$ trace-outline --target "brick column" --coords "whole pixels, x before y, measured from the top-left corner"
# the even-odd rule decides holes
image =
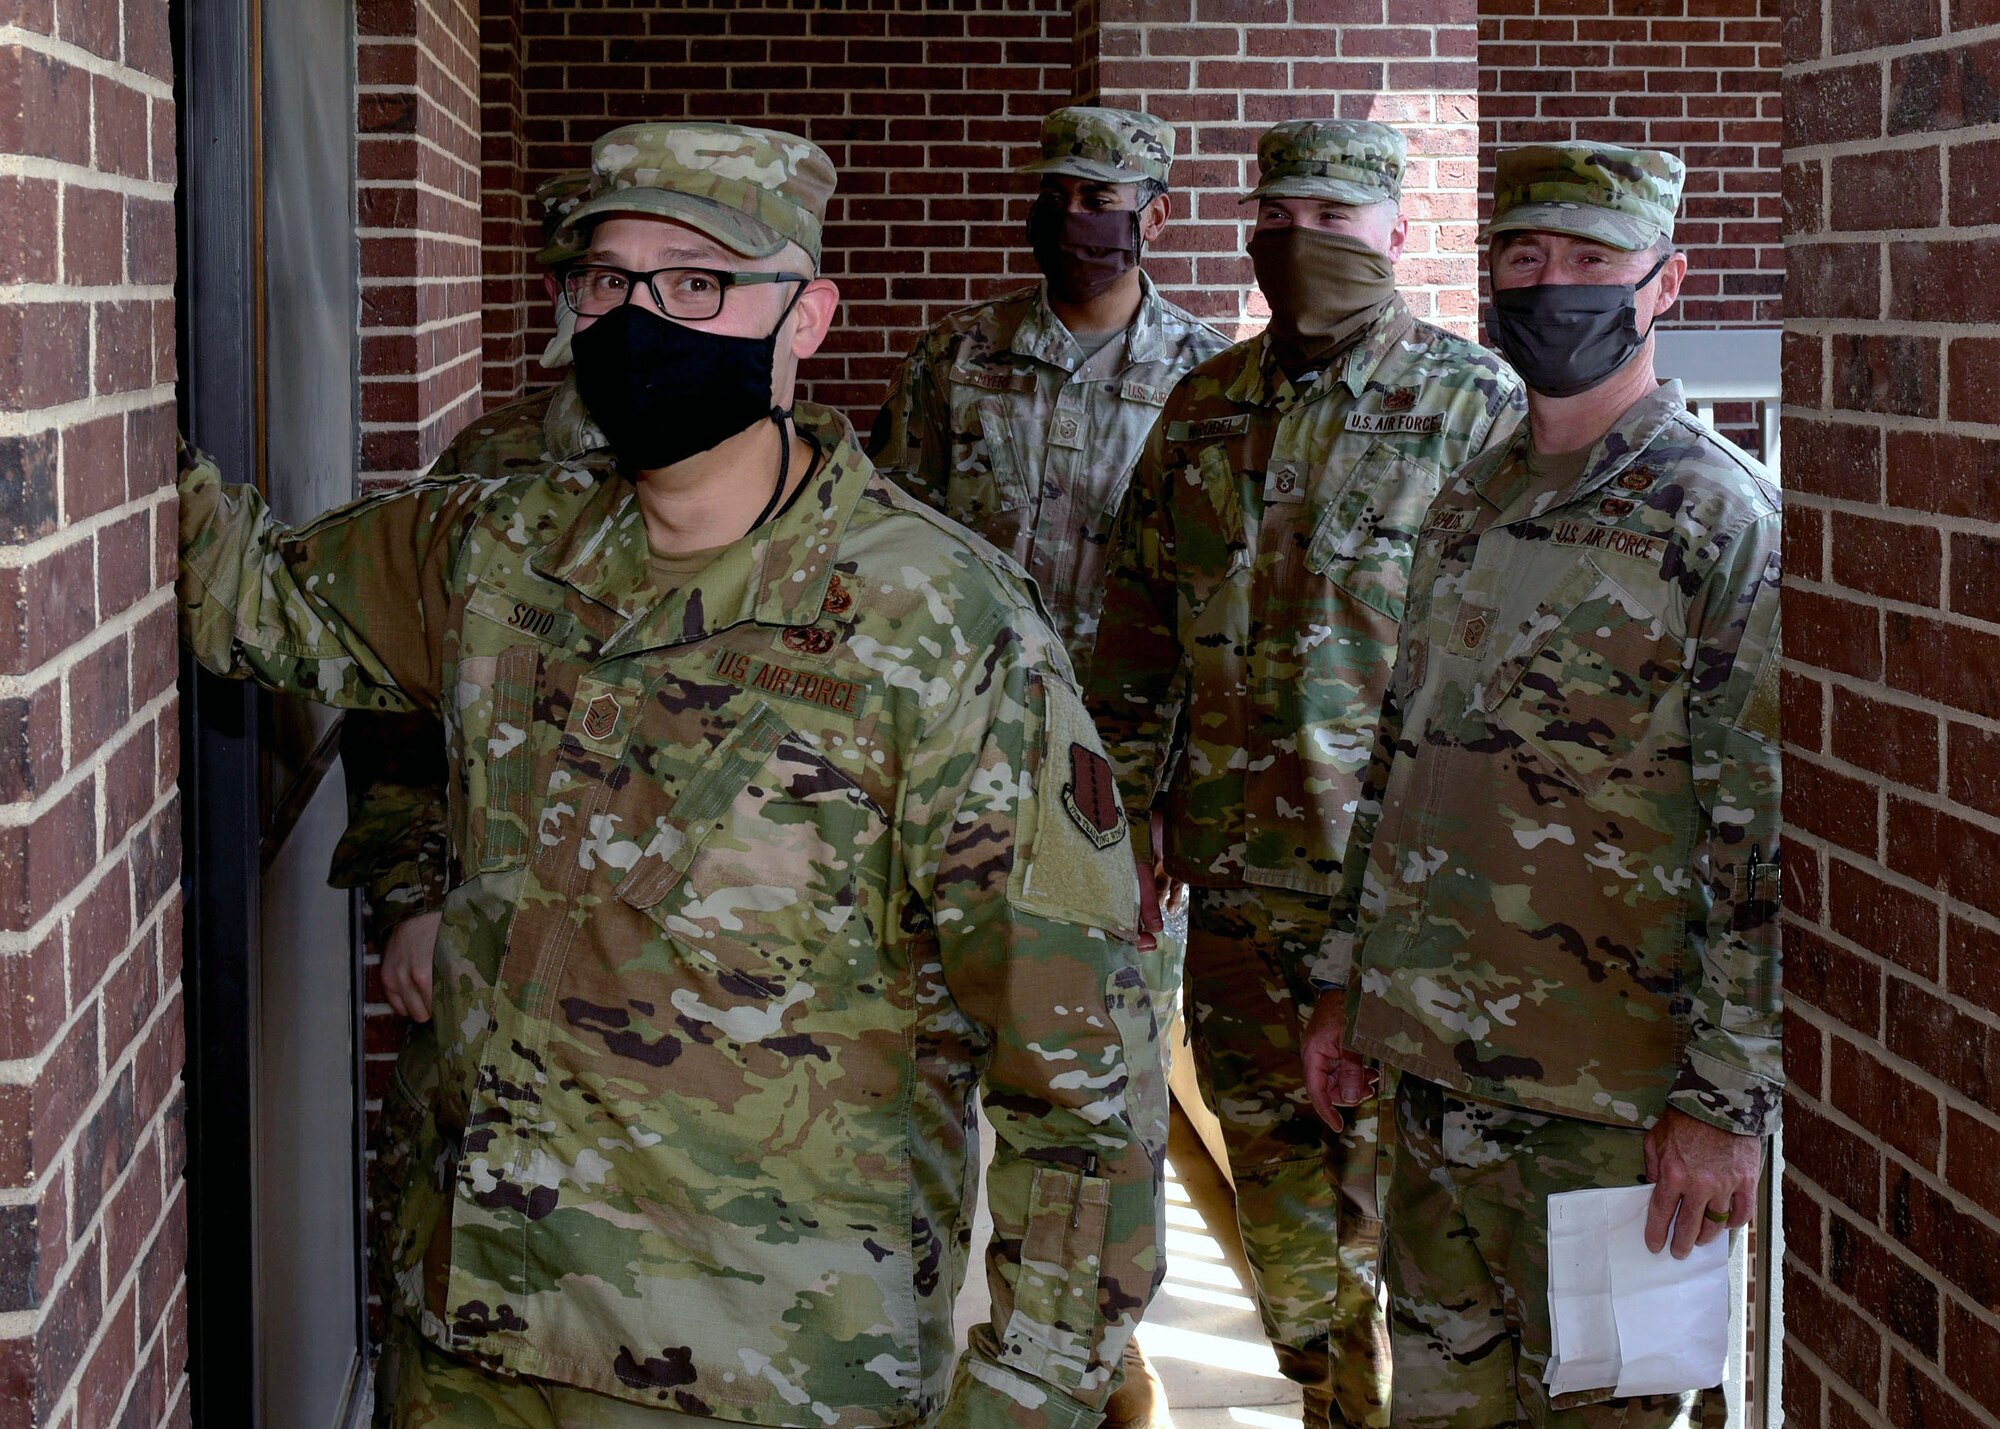
[[[539,240],[540,213],[529,214],[530,191],[525,181],[522,0],[480,0],[481,179],[483,271],[483,388],[486,407],[498,406],[541,384],[541,371],[526,339],[534,308],[544,297],[528,244]]]
[[[1949,32],[1938,0],[1861,4],[1787,0],[1784,24],[1789,291],[1786,296],[1786,734],[1788,1063],[1784,1407],[1791,1425],[1990,1426],[2000,1414],[2000,871],[2000,444],[1993,421],[2000,380],[2000,102],[2000,11],[1953,0]]]
[[[8,287],[0,312],[0,1425],[187,1423],[180,924],[174,609],[175,127],[166,0],[28,0],[9,7],[0,45],[0,282]]]
[[[1243,250],[1252,214],[1237,199],[1254,184],[1256,139],[1270,124],[1295,117],[1371,118],[1403,129],[1411,143],[1404,202],[1411,237],[1398,276],[1416,314],[1471,336],[1476,316],[1477,3],[1473,0],[1091,0],[1097,29],[1096,89],[1080,91],[1104,104],[1139,107],[1178,125],[1176,219],[1147,268],[1177,302],[1239,336],[1257,330],[1268,316]]]
[[[478,413],[481,370],[481,137],[479,12],[476,0],[380,0],[358,6],[359,211],[362,294],[362,469],[380,479],[419,473],[457,430]]]

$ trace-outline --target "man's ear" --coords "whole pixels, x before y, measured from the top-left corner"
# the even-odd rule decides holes
[[[1676,251],[1668,259],[1658,276],[1652,316],[1654,321],[1664,317],[1676,304],[1687,273],[1688,261],[1685,252]]]
[[[1170,194],[1161,194],[1146,205],[1140,220],[1140,236],[1146,245],[1151,246],[1160,236],[1167,224],[1171,215]]]
[[[1392,262],[1399,260],[1403,253],[1407,242],[1409,227],[1408,219],[1399,209],[1388,229],[1385,252]]]
[[[839,302],[839,291],[834,281],[821,277],[809,282],[800,294],[792,315],[791,351],[797,359],[802,360],[814,354],[824,342],[830,330]]]

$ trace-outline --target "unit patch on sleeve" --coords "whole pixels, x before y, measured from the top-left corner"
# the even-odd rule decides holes
[[[1069,745],[1069,781],[1063,792],[1064,803],[1071,817],[1093,844],[1102,849],[1114,846],[1126,837],[1126,822],[1108,761],[1104,756],[1077,743]]]

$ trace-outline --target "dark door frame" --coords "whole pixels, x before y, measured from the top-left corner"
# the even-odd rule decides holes
[[[193,1418],[197,1426],[231,1429],[261,1424],[263,1401],[257,1327],[257,1038],[263,871],[330,764],[338,730],[328,730],[319,751],[288,790],[266,790],[265,698],[249,683],[210,676],[183,653],[180,664],[185,944],[183,983],[186,1023],[189,1347]],[[262,0],[168,0],[175,56],[179,162],[177,323],[180,355],[178,414],[181,430],[229,475],[265,487],[262,38]],[[360,1179],[362,1044],[356,1035],[354,1072],[358,1106],[353,1126],[327,1129],[352,1140]],[[356,1305],[358,1343],[368,1348],[365,1307]],[[354,1006],[364,997],[356,947]],[[349,1423],[362,1400],[350,1385]]]
[[[252,1235],[256,1202],[251,1134],[255,1108],[253,1028],[260,938],[260,796],[257,692],[246,683],[221,680],[181,655],[182,784],[184,858],[188,1228],[190,1379],[194,1419],[199,1426],[254,1425],[261,1400],[254,1327],[257,1300]],[[231,473],[259,469],[256,175],[257,96],[250,82],[259,48],[257,5],[171,0],[180,160],[178,314],[180,428]]]

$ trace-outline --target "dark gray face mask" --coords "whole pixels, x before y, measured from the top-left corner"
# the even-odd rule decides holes
[[[1489,336],[1532,391],[1546,396],[1565,397],[1588,391],[1610,378],[1639,352],[1648,334],[1639,331],[1635,294],[1661,272],[1669,253],[1635,284],[1546,285],[1497,290],[1484,314]]]

